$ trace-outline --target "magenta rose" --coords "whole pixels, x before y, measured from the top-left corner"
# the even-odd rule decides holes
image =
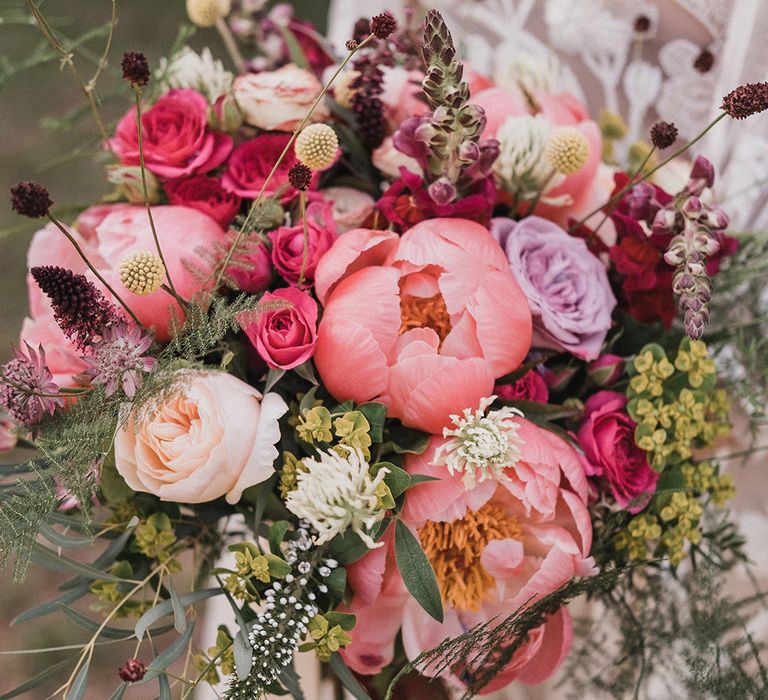
[[[240,316],[239,320],[247,336],[263,360],[272,368],[291,369],[305,362],[313,355],[317,339],[317,327],[318,309],[317,304],[310,295],[293,287],[278,289],[274,292],[264,294],[255,312],[246,312]]]
[[[272,262],[281,276],[292,285],[298,285],[300,278],[306,286],[310,286],[314,281],[315,270],[320,259],[330,248],[336,238],[336,230],[332,215],[332,202],[310,204],[306,211],[307,225],[307,242],[305,255],[304,231],[301,223],[291,227],[285,226],[279,228],[269,234],[272,244]]]
[[[262,240],[255,249],[239,256],[227,270],[227,274],[233,278],[240,290],[250,293],[257,293],[267,289],[274,275],[274,270],[269,249],[266,243]]]
[[[533,315],[534,345],[564,350],[582,359],[589,360],[597,358],[612,322],[611,317],[616,301],[610,286],[605,266],[589,250],[584,240],[571,236],[553,222],[533,216],[517,222],[510,219],[498,218],[492,221],[491,232],[506,251],[511,269],[527,298]]]
[[[193,177],[176,180],[166,183],[165,188],[170,204],[190,207],[206,214],[212,218],[224,228],[230,224],[240,209],[241,198],[235,194],[224,189],[219,178],[198,175]]]
[[[159,98],[154,105],[142,114],[143,148],[146,168],[159,177],[171,179],[207,172],[221,165],[228,157],[232,149],[233,141],[228,135],[212,131],[208,126],[208,101],[199,93],[190,89],[174,89]],[[138,133],[135,107],[119,121],[114,138],[110,140],[110,145],[122,164],[139,165]]]
[[[494,392],[499,399],[507,401],[522,400],[533,401],[543,403],[547,403],[549,394],[547,384],[541,375],[535,370],[530,370],[513,383],[504,385],[498,385],[494,388]]]
[[[642,510],[655,490],[659,474],[652,470],[648,462],[646,453],[635,444],[634,436],[636,424],[625,411],[627,399],[623,394],[610,391],[599,391],[586,402],[583,422],[578,432],[578,439],[594,476],[602,477],[608,484],[617,502],[623,507],[634,513]],[[638,504],[636,498],[646,495]],[[634,501],[634,506],[627,508]]]
[[[226,173],[223,175],[222,182],[225,189],[242,197],[254,199],[258,196],[271,170],[291,138],[290,134],[276,133],[269,133],[258,136],[243,143],[236,148],[229,159]],[[287,173],[296,161],[294,150],[290,149],[264,191],[264,197],[279,196],[285,202],[296,196],[297,190],[290,186]]]

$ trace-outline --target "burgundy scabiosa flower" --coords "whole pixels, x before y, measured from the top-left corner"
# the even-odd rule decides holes
[[[146,56],[141,52],[129,51],[124,53],[121,63],[123,78],[129,82],[134,86],[141,87],[145,86],[149,82],[150,76],[150,70]]]
[[[19,214],[31,218],[40,218],[48,215],[50,208],[53,204],[48,191],[44,186],[34,182],[25,181],[18,184],[11,189],[11,201],[12,209]]]
[[[388,38],[395,30],[397,26],[397,23],[394,17],[389,12],[385,12],[372,17],[370,25],[371,32],[378,38],[383,40]]]
[[[305,191],[308,189],[311,183],[312,173],[311,169],[306,165],[300,162],[296,162],[288,171],[288,179],[291,186],[298,190]]]
[[[728,115],[735,119],[745,119],[752,115],[768,110],[768,82],[762,82],[760,83],[748,83],[740,86],[724,97],[721,107]]]
[[[658,121],[651,127],[650,131],[651,141],[656,148],[663,150],[671,146],[677,138],[678,134],[678,128],[672,123],[662,121]]]
[[[144,678],[146,671],[146,665],[137,659],[129,659],[122,665],[118,671],[118,673],[121,679],[126,682],[138,682]]]
[[[142,382],[144,373],[151,372],[156,363],[156,358],[144,356],[153,343],[153,337],[145,333],[138,327],[121,322],[106,328],[101,341],[93,345],[93,354],[82,358],[91,366],[84,373],[91,378],[92,383],[103,385],[107,397],[111,396],[120,387],[128,398],[133,397]]]
[[[60,394],[59,386],[54,382],[52,374],[46,365],[44,349],[40,345],[36,352],[28,343],[26,354],[21,348],[15,349],[15,356],[0,368],[0,404],[4,407],[11,418],[26,426],[33,426],[40,422],[46,414],[53,414],[57,407],[64,405],[64,401]]]

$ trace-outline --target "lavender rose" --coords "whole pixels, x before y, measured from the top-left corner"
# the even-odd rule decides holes
[[[557,225],[540,217],[532,216],[518,222],[503,217],[492,220],[491,231],[505,250],[510,263],[510,267],[527,298],[533,315],[534,345],[565,350],[582,359],[591,360],[597,358],[611,323],[611,315],[616,303],[604,266],[588,249],[584,241],[569,235]]]

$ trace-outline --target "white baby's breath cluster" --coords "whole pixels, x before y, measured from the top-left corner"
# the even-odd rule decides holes
[[[446,466],[450,474],[463,473],[463,480],[466,488],[472,488],[478,483],[491,478],[505,480],[504,469],[514,466],[520,458],[520,445],[522,441],[517,432],[520,426],[514,419],[523,415],[518,409],[506,407],[486,413],[486,409],[492,404],[496,396],[481,399],[478,409],[474,411],[468,408],[463,410],[463,417],[456,415],[449,416],[456,428],[444,428],[443,437],[452,438],[436,450],[433,463]]]
[[[306,458],[302,460],[303,469],[296,470],[297,486],[286,496],[286,507],[298,517],[307,520],[318,532],[317,544],[321,545],[350,528],[357,533],[369,548],[379,548],[383,543],[376,543],[368,533],[384,517],[386,510],[382,507],[379,495],[385,477],[390,471],[382,467],[375,476],[371,476],[369,464],[360,449],[343,445],[336,448],[347,452],[346,457],[335,451],[319,451],[319,458]]]
[[[170,88],[188,88],[193,89],[206,96],[211,103],[215,102],[219,97],[228,93],[234,79],[233,74],[226,70],[222,62],[214,58],[209,48],[204,48],[200,54],[186,46],[170,59],[161,58],[158,74],[162,77],[163,84]]]

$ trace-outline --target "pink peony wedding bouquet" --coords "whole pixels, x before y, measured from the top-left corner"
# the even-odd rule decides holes
[[[134,685],[155,682],[160,698],[186,697],[201,683],[217,685],[225,698],[257,698],[269,693],[301,695],[294,655],[313,653],[357,699],[486,693],[513,684],[538,684],[554,674],[578,639],[567,603],[579,595],[618,604],[657,573],[672,579],[692,563],[738,560],[740,543],[723,510],[735,487],[712,450],[729,433],[729,399],[714,362],[729,336],[710,329],[719,283],[738,265],[740,244],[713,192],[714,170],[703,156],[692,157],[673,190],[654,177],[666,163],[690,155],[672,123],[658,122],[630,165],[610,157],[621,119],[597,120],[575,96],[544,91],[521,70],[501,86],[463,64],[441,15],[434,10],[398,25],[388,12],[358,23],[341,57],[286,5],[268,12],[226,2],[187,0],[190,21],[222,32],[234,72],[209,53],[182,47],[152,70],[142,52],[125,53],[120,67],[134,103],[112,129],[92,102],[115,194],[63,221],[43,185],[23,181],[10,192],[14,211],[49,222],[34,235],[28,257],[29,310],[14,357],[0,369],[1,447],[33,449],[27,462],[1,467],[0,548],[20,579],[30,564],[70,574],[57,598],[20,614],[20,621],[56,614],[85,629],[91,638],[39,682],[57,673],[57,695],[84,698],[94,651],[105,640],[128,640],[131,651],[115,662],[116,699]],[[768,85],[752,83],[727,95],[715,120],[746,117],[768,108]],[[194,637],[195,606],[218,596],[232,608],[232,621],[213,639]],[[97,546],[96,554],[72,556],[69,550]]]

